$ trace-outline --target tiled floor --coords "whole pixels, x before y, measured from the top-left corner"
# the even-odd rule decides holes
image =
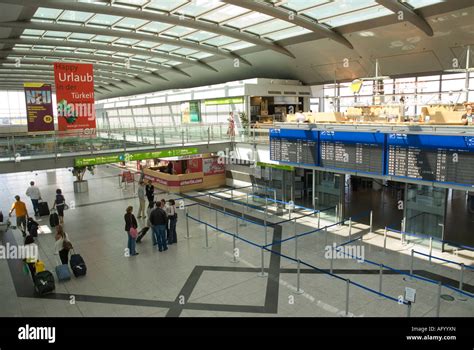
[[[104,166],[99,168],[94,176],[88,175],[90,191],[85,194],[74,194],[72,187],[73,176],[67,170],[1,175],[0,180],[0,208],[7,212],[16,194],[23,196],[30,180],[35,180],[51,204],[55,188],[61,188],[72,209],[66,211],[65,227],[76,249],[84,258],[88,267],[87,277],[56,284],[56,293],[42,298],[34,296],[30,276],[16,276],[15,283],[11,273],[23,274],[6,261],[0,261],[0,316],[190,316],[296,316],[335,317],[344,315],[346,308],[346,282],[323,273],[317,273],[301,264],[300,286],[304,293],[297,295],[297,264],[284,256],[295,258],[295,239],[271,247],[275,254],[264,252],[265,277],[258,276],[261,269],[261,248],[240,240],[235,241],[239,255],[237,263],[233,262],[233,237],[208,227],[208,248],[206,249],[204,225],[189,219],[190,239],[186,239],[186,222],[184,212],[179,211],[178,228],[179,244],[171,246],[167,252],[160,253],[151,246],[151,232],[138,246],[139,256],[128,258],[124,256],[126,241],[123,219],[125,207],[138,204],[131,187],[126,191],[119,188],[117,179],[118,169]],[[389,316],[406,317],[407,307],[373,293],[379,290],[379,267],[369,263],[359,263],[351,259],[333,259],[334,273],[370,290],[351,284],[349,288],[349,315],[354,316]],[[411,310],[412,316],[435,316],[437,305],[437,285],[414,279],[385,270],[382,279],[382,292],[397,300],[407,286],[417,289],[417,299]],[[410,254],[413,244],[401,245],[400,240],[390,238],[384,253],[382,234],[366,233],[363,242],[354,242],[364,252],[364,259],[406,271],[410,269]],[[321,269],[330,269],[330,259],[325,258],[325,247],[335,242],[339,244],[348,240],[348,226],[339,226],[298,238],[298,259]],[[234,234],[238,228],[239,237],[259,245],[265,244],[265,230],[261,224],[265,214],[261,210],[243,210],[248,218],[256,222],[243,224],[234,217],[217,213],[217,227]],[[295,224],[290,221],[268,229],[267,243],[293,237],[295,230],[298,234],[315,229],[318,221],[313,217],[306,217]],[[440,300],[441,316],[474,316],[474,299],[461,297],[453,290],[443,287],[441,293],[454,296],[454,301]],[[432,278],[444,277],[451,278],[453,284],[459,279],[460,271],[454,266],[431,264],[420,255],[414,258],[414,271],[419,275]],[[41,259],[45,261],[48,269],[53,271],[58,259],[53,255],[54,239],[53,234],[42,234],[38,239]],[[216,212],[203,207],[193,206],[188,209],[191,216],[216,226]],[[225,206],[228,212],[242,212],[243,206],[214,198],[211,203],[215,206]],[[474,292],[474,272],[466,270],[464,274],[465,291]],[[352,238],[368,230],[365,225],[355,223],[352,227]],[[274,223],[288,218],[271,214],[267,221]],[[445,254],[444,257],[471,265],[471,261]],[[12,234],[17,243],[22,241],[21,234],[16,229]],[[321,219],[321,225],[331,224],[329,216]],[[159,194],[156,198],[175,198],[175,195]],[[42,219],[41,225],[48,225],[47,217]],[[415,247],[417,251],[426,252],[426,248]],[[196,203],[186,198],[185,204]],[[220,197],[228,197],[230,193],[222,193]]]

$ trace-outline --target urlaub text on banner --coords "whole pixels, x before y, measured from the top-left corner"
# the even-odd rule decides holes
[[[77,63],[55,62],[54,68],[58,117],[58,131],[75,131],[79,134],[88,135],[95,134],[96,124],[96,118],[94,102],[94,87],[93,64],[87,64]]]
[[[28,132],[32,133],[43,132],[54,132],[54,122],[52,101],[51,84],[35,83],[24,83],[24,88],[26,104],[27,122]]]

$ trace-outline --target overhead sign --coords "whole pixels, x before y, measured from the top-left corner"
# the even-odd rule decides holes
[[[150,159],[176,157],[194,154],[198,153],[198,148],[184,148],[182,149],[175,149],[159,151],[150,152],[118,154],[103,156],[85,157],[75,158],[75,166],[84,166],[105,164],[116,163],[127,161],[134,161]]]
[[[51,85],[42,83],[24,83],[24,88],[26,104],[27,122],[28,132],[49,132],[54,131],[54,122],[52,100]]]
[[[93,64],[55,62],[54,69],[58,118],[58,131],[80,131],[89,135],[95,133],[96,123],[94,92],[94,81]]]
[[[293,171],[295,168],[293,166],[281,165],[266,163],[261,162],[257,162],[257,166],[268,168],[272,168],[282,170],[289,171]]]
[[[204,103],[206,105],[213,105],[232,104],[242,104],[244,101],[243,97],[234,97],[232,98],[222,98],[209,100],[205,100]]]

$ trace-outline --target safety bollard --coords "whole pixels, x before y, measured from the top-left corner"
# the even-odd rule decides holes
[[[229,261],[233,263],[237,263],[240,261],[237,259],[236,252],[237,254],[236,247],[236,235],[233,235],[233,254],[232,252],[233,257],[231,261]]]
[[[186,232],[187,232],[185,237],[186,239],[190,239],[191,237],[189,233],[189,221],[188,208],[185,208],[186,224]]]
[[[321,214],[319,210],[317,214],[318,214],[318,218],[317,216],[318,220],[318,225],[317,227],[319,230],[320,226],[320,214]]]
[[[349,314],[349,291],[350,281],[348,278],[346,281],[346,308],[345,313],[347,317]]]
[[[349,242],[351,239],[352,223],[352,219],[350,216],[349,221]]]
[[[413,275],[414,258],[414,251],[412,248],[411,252],[411,256],[410,269],[410,277],[414,276]]]
[[[433,237],[430,237],[429,246],[429,261],[431,264],[432,260],[432,253],[433,241]]]
[[[209,249],[210,247],[209,248],[208,236],[208,226],[209,225],[205,224],[205,247],[202,248]]]
[[[437,302],[436,317],[440,317],[441,298],[441,292],[442,284],[439,280],[438,285],[438,289]]]
[[[385,253],[386,250],[387,234],[387,227],[385,227],[384,232],[384,242],[383,247]]]
[[[370,214],[370,229],[369,233],[373,233],[373,212],[371,209]]]
[[[297,263],[297,289],[295,293],[296,294],[303,294],[304,292],[300,287],[300,261],[298,258]]]
[[[266,277],[268,274],[265,272],[264,267],[264,250],[262,246],[261,251],[261,272],[257,275],[260,277]]]

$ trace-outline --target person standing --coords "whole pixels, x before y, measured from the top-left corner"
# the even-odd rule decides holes
[[[161,209],[163,209],[166,214],[165,232],[166,238],[168,237],[169,228],[168,211],[167,204],[165,199],[161,199]]]
[[[154,202],[154,187],[151,180],[149,180],[148,183],[145,188],[146,196],[149,202],[149,205]]]
[[[234,117],[232,112],[230,112],[229,115],[228,121],[229,123],[227,133],[230,137],[232,140],[235,136],[235,122]]]
[[[128,239],[128,243],[127,245],[130,256],[134,256],[140,254],[136,252],[136,237],[132,236],[130,232],[131,228],[137,229],[138,225],[135,217],[132,212],[133,212],[133,208],[134,207],[130,206],[126,208],[126,214],[124,215],[125,225],[125,230],[127,233]]]
[[[26,223],[28,216],[27,210],[26,208],[26,204],[20,200],[20,196],[16,194],[15,198],[16,200],[13,204],[9,213],[10,218],[12,213],[15,209],[16,220],[17,226],[22,232],[24,238],[26,235],[26,230],[27,226]]]
[[[30,181],[30,187],[28,188],[26,192],[26,196],[30,197],[33,207],[34,211],[34,215],[38,217],[39,215],[39,209],[38,204],[41,199],[41,194],[39,188],[36,186],[34,181]]]
[[[150,216],[150,222],[152,226],[152,230],[155,237],[156,244],[158,244],[158,248],[160,252],[165,251],[168,249],[166,241],[166,231],[165,227],[167,220],[167,216],[166,212],[162,208],[162,203],[157,201],[155,209],[151,211]]]
[[[61,262],[63,265],[67,265],[69,261],[69,252],[71,248],[72,250],[72,245],[69,240],[68,236],[66,232],[64,232],[62,225],[58,225],[56,228],[55,245],[55,255],[59,255]]]
[[[139,209],[137,218],[146,218],[145,210],[146,202],[145,203],[146,196],[145,185],[143,181],[140,181],[139,184],[137,193],[139,201]]]
[[[169,204],[167,207],[167,211],[169,224],[168,233],[168,244],[171,245],[174,243],[177,243],[177,235],[176,231],[177,217],[175,202],[173,199],[168,200]]]
[[[57,189],[56,192],[56,196],[53,207],[57,209],[59,218],[59,222],[62,226],[64,223],[64,215],[65,205],[66,205],[64,196],[62,195],[62,191],[61,189]]]

